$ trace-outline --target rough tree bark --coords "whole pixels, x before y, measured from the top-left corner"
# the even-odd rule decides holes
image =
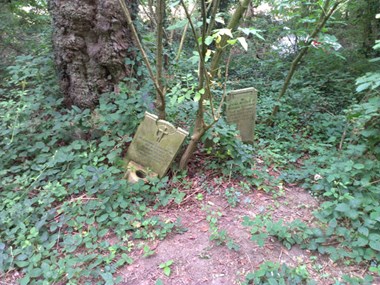
[[[119,4],[118,0],[49,0],[49,10],[53,19],[53,44],[55,60],[59,75],[60,86],[64,96],[66,105],[73,105],[92,108],[96,106],[99,97],[102,93],[114,91],[117,83],[123,78],[132,76],[131,67],[125,64],[125,58],[134,56],[128,49],[134,45],[131,33]],[[128,0],[128,4],[132,7],[136,0]]]

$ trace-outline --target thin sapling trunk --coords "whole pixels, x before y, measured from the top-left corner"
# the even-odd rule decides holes
[[[343,1],[337,1],[327,13],[330,2],[331,1],[327,0],[323,8],[322,7],[322,12],[319,23],[315,28],[307,41],[304,46],[296,57],[292,62],[288,73],[281,90],[277,98],[277,102],[284,96],[288,88],[292,78],[299,64],[311,45],[312,42],[315,38],[320,32],[323,28],[328,20]],[[273,119],[279,110],[279,105],[275,105],[273,109],[269,120],[269,124],[273,124]]]
[[[182,0],[181,3],[184,8],[187,17],[196,43],[200,59],[199,70],[199,77],[198,90],[203,90],[201,97],[198,103],[198,107],[194,129],[190,142],[180,160],[180,169],[185,169],[190,159],[193,155],[199,142],[202,137],[219,119],[219,115],[215,115],[214,107],[212,104],[212,97],[210,85],[211,85],[211,78],[206,69],[205,60],[205,56],[207,49],[204,40],[208,32],[206,29],[206,15],[205,0],[201,1],[201,7],[203,23],[202,28],[202,33],[201,37],[202,39],[201,46],[198,42],[198,36],[192,23],[191,18]],[[239,22],[248,6],[250,0],[244,0],[242,4],[237,8],[227,28],[233,30],[237,28]],[[213,120],[210,124],[206,124],[204,117],[205,116],[204,105],[204,99],[210,99],[210,107],[212,108]],[[211,71],[216,70],[220,62],[220,59],[225,49],[222,48],[217,50],[213,57],[211,64]],[[212,13],[216,13],[217,9],[212,9]],[[215,19],[215,14],[210,17]],[[221,106],[217,109],[221,111]],[[226,43],[228,39],[224,39]]]
[[[157,39],[156,44],[157,45],[156,50],[156,72],[157,76],[158,90],[156,90],[156,107],[158,111],[158,117],[161,119],[165,119],[166,115],[165,110],[165,97],[163,85],[163,29],[165,14],[165,0],[157,0],[156,19],[157,23],[156,38]]]

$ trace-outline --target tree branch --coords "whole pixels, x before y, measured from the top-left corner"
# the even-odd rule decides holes
[[[152,80],[156,90],[158,93],[162,101],[164,101],[165,97],[161,89],[160,88],[157,80],[153,73],[153,71],[149,61],[146,53],[142,45],[138,36],[138,34],[133,23],[132,18],[128,9],[124,1],[125,0],[119,0],[119,2],[126,17],[127,23],[129,26],[134,37],[136,44],[140,51],[142,55],[145,64],[148,70],[151,80]]]
[[[315,28],[304,46],[296,57],[292,62],[289,71],[285,80],[282,88],[277,98],[277,102],[284,96],[287,90],[291,80],[297,68],[299,63],[302,59],[308,50],[312,42],[325,25],[328,20],[343,1],[338,1],[334,3],[334,4],[327,14],[324,13],[327,11],[331,0],[327,0],[323,8],[322,7],[321,19],[319,23]],[[279,106],[277,104],[273,109],[270,117],[268,121],[269,124],[273,124],[273,119],[279,110]]]

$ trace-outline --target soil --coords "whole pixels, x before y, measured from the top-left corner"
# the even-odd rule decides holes
[[[228,202],[224,193],[223,186],[215,186],[214,191],[207,191],[202,183],[198,183],[199,179],[196,174],[187,181],[192,185],[183,202],[179,205],[173,203],[162,209],[151,214],[158,215],[164,220],[174,221],[180,219],[185,230],[180,233],[172,233],[163,240],[156,240],[145,242],[154,252],[153,256],[143,257],[143,249],[132,252],[134,263],[120,269],[119,273],[124,278],[121,284],[142,285],[163,284],[167,285],[198,284],[216,285],[227,284],[242,284],[247,273],[257,270],[261,264],[267,261],[282,263],[294,267],[305,265],[311,278],[321,285],[335,284],[345,274],[358,277],[364,277],[368,272],[368,268],[364,265],[358,265],[348,266],[341,263],[335,263],[326,256],[294,246],[289,250],[274,238],[269,238],[263,247],[259,247],[255,242],[251,241],[251,235],[248,228],[242,225],[243,217],[253,218],[257,215],[270,214],[273,219],[288,221],[299,219],[310,224],[314,221],[313,212],[320,203],[304,189],[294,186],[282,187],[283,196],[274,198],[272,194],[254,189],[243,192],[236,207],[232,207]],[[239,247],[238,251],[231,250],[225,245],[219,245],[214,241],[210,241],[210,223],[206,220],[212,211],[222,214],[218,219],[218,228],[226,230],[228,234]],[[173,259],[170,276],[165,276],[163,270],[159,265]],[[238,181],[228,183],[228,187],[234,185],[235,189],[239,189]],[[379,279],[372,284],[380,284]]]

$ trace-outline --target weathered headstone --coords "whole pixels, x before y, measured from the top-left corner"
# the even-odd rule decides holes
[[[163,120],[159,120],[157,116],[146,112],[144,119],[139,126],[126,155],[126,159],[130,165],[132,162],[143,167],[147,170],[149,170],[158,175],[160,178],[164,176],[168,170],[188,133],[184,130],[180,128],[176,128],[170,123]],[[140,178],[145,178],[144,175],[143,170],[139,169],[137,175]]]
[[[257,89],[253,88],[248,88],[232,91],[228,94],[227,99],[227,107],[226,111],[227,117],[227,122],[231,124],[236,124],[238,129],[240,133],[241,141],[249,143],[253,143],[254,139],[254,134],[256,115],[257,93]]]

